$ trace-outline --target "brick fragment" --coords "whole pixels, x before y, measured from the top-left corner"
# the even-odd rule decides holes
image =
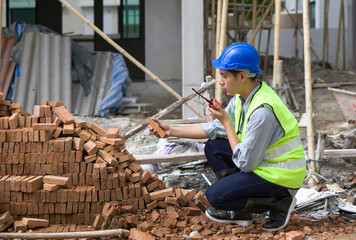
[[[11,216],[9,212],[6,212],[1,215],[0,216],[0,232],[2,232],[6,229],[12,224],[13,224],[14,220],[13,216]]]
[[[21,222],[25,225],[30,229],[32,228],[43,227],[47,227],[49,225],[49,221],[47,219],[31,218],[23,217],[25,218],[22,218]]]
[[[18,127],[19,115],[18,113],[15,113],[11,115],[8,120],[9,125],[10,129],[16,129]]]
[[[109,128],[107,132],[107,133],[106,137],[109,138],[117,138],[119,134],[119,128]]]
[[[0,225],[1,225],[7,222],[11,217],[10,211],[9,213],[8,211],[0,215]]]
[[[151,118],[149,118],[148,117],[147,122],[151,127],[155,129],[158,134],[161,138],[166,138],[167,136],[166,132]]]
[[[60,187],[59,185],[55,184],[44,183],[43,186],[43,190],[48,191],[55,191],[59,189]]]
[[[304,234],[302,232],[298,231],[291,231],[286,233],[286,238],[289,240],[302,240],[304,236]]]
[[[139,230],[136,228],[131,228],[130,231],[129,239],[135,239],[140,240],[138,239],[147,240],[155,240],[156,238],[149,233],[147,232],[143,232]]]
[[[54,184],[61,186],[64,186],[68,184],[69,178],[67,177],[61,176],[57,176],[47,175],[43,177],[43,183]]]
[[[14,224],[14,228],[16,232],[21,231],[26,232],[27,230],[27,226],[20,221],[15,221]]]

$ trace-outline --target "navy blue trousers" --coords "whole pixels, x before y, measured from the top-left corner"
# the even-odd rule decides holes
[[[211,205],[217,209],[224,210],[241,210],[245,208],[248,198],[260,198],[279,197],[290,196],[289,192],[287,188],[274,184],[260,177],[252,172],[246,172],[240,171],[229,176],[222,178],[214,183],[207,189],[206,194],[208,200]],[[232,151],[229,143],[227,139],[220,139],[222,138],[214,140],[208,140],[205,146],[205,154],[209,164],[214,172],[216,173],[225,169],[232,168],[238,169],[232,160]]]

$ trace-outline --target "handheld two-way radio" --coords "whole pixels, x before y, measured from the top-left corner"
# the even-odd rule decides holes
[[[221,108],[221,104],[214,98],[211,100],[209,100],[203,96],[193,88],[191,89],[195,92],[201,97],[209,103],[209,107],[215,110],[216,110],[214,106],[214,104],[216,104],[220,106]]]

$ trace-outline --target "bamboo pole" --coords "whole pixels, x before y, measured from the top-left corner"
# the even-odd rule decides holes
[[[343,6],[342,18],[342,22],[343,42],[342,47],[343,45],[343,70],[347,69],[346,68],[346,56],[345,39],[345,15],[344,4],[344,0],[342,0]]]
[[[44,233],[35,233],[31,232],[19,233],[0,233],[0,239],[59,239],[88,238],[93,239],[91,238],[110,237],[123,237],[128,238],[130,234],[128,230],[124,229],[114,229],[110,230],[89,231],[73,232],[66,232]]]
[[[254,32],[253,32],[250,40],[249,42],[252,46],[252,42],[254,42],[254,40],[258,32],[262,27],[264,21],[267,17],[273,6],[275,0],[272,0],[269,5],[261,19],[257,27]]]
[[[221,25],[219,45],[219,52],[218,50],[219,55],[222,53],[225,46],[226,36],[227,15],[228,13],[228,0],[223,0],[222,8]],[[217,82],[215,90],[215,98],[220,102],[222,102],[222,86]]]
[[[211,2],[211,56],[214,60],[216,56],[216,34],[215,36],[216,26],[215,22],[216,20],[216,2],[217,1],[213,0]],[[212,76],[215,76],[215,72],[216,72],[215,68],[212,68]],[[210,60],[212,60],[211,58]]]
[[[77,16],[88,25],[105,40],[110,44],[133,63],[142,70],[148,75],[155,81],[165,88],[166,90],[178,99],[179,99],[183,98],[171,88],[154,74],[142,64],[138,61],[121,47],[111,39],[102,31],[93,24],[81,14],[67,2],[64,0],[59,0],[60,2]],[[194,107],[187,103],[186,105],[192,110],[199,116],[203,118],[205,117],[197,110]]]
[[[160,119],[167,115],[174,110],[197,95],[197,93],[193,92],[191,94],[175,102],[158,113],[151,117],[158,119]],[[148,126],[148,123],[145,121],[133,129],[127,132],[122,136],[126,139],[127,139],[141,131]],[[214,78],[211,82],[206,84],[202,87],[197,90],[197,92],[201,93],[208,89],[209,88],[215,85],[216,81]]]
[[[304,63],[305,71],[304,69],[305,77],[305,91],[306,105],[307,125],[307,129],[308,151],[308,159],[315,159],[314,140],[314,133],[312,115],[313,108],[312,107],[312,88],[311,69],[310,46],[310,36],[309,13],[309,0],[303,0],[303,20],[304,42]],[[308,186],[310,187],[315,186],[316,182],[315,182],[314,178],[310,177],[308,179]],[[310,161],[310,169],[312,172],[315,171],[315,161]]]
[[[295,57],[297,60],[298,56],[298,0],[295,0]]]
[[[220,46],[220,36],[221,26],[222,8],[222,1],[224,0],[217,0],[217,15],[216,34],[216,46],[215,56],[217,60],[220,56],[219,48]],[[215,69],[215,79],[217,80],[216,82],[214,94],[216,98],[216,96],[219,90],[220,86],[218,82],[220,75],[219,70],[217,69]]]
[[[315,156],[316,160],[320,160],[322,159],[325,147],[325,143],[327,135],[325,132],[319,132],[318,134],[318,138],[316,151]],[[321,166],[320,162],[317,162],[315,172],[319,174],[320,174],[320,170]]]
[[[324,18],[323,35],[323,55],[322,66],[325,70],[326,66],[326,62],[328,61],[328,55],[327,51],[328,47],[328,6],[329,0],[325,0],[324,5]]]
[[[339,19],[338,28],[337,43],[336,48],[335,65],[335,69],[338,70],[339,54],[340,47],[340,43],[342,23],[343,6],[343,0],[341,0],[340,8]]]
[[[277,69],[277,63],[279,59],[279,54],[280,36],[280,20],[281,4],[281,0],[276,0],[275,3],[275,18],[274,37],[274,55],[273,74],[273,87],[276,87]]]
[[[205,63],[206,69],[209,75],[210,75],[211,64],[209,64],[210,60],[210,47],[208,33],[208,29],[209,25],[208,21],[209,17],[209,0],[204,0],[204,40],[205,58]]]
[[[252,16],[252,32],[255,32],[256,28],[256,17],[257,19],[256,10],[257,0],[253,0]],[[254,46],[255,46],[255,39],[253,38],[250,44]]]

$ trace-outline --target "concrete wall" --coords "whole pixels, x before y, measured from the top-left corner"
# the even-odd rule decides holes
[[[183,91],[183,96],[189,95],[192,91],[192,87],[196,89],[200,87],[202,82],[204,82],[204,54],[203,50],[204,45],[203,20],[204,3],[203,0],[182,0],[182,49],[182,69]],[[193,112],[189,107],[185,106],[183,108],[183,119],[192,118],[198,118],[197,114]],[[202,104],[197,101],[192,100],[189,103],[202,114],[204,109]]]
[[[145,2],[145,57],[146,67],[162,80],[175,79],[182,79],[182,59],[181,54],[182,50],[181,33],[181,0],[151,0]],[[150,79],[150,77],[146,75],[146,79]]]

